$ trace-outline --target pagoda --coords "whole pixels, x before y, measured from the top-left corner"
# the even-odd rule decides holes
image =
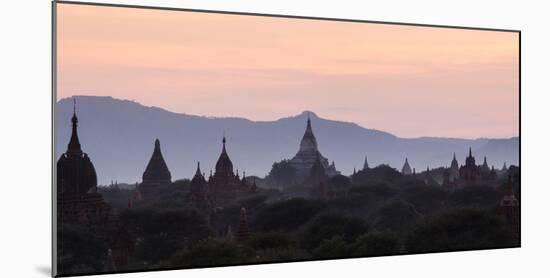
[[[340,174],[340,172],[336,170],[334,163],[330,166],[328,159],[323,156],[318,149],[317,141],[312,129],[311,120],[308,113],[306,129],[301,141],[299,150],[295,156],[290,160],[290,164],[296,171],[297,175],[299,179],[305,179],[309,176],[311,168],[318,158],[319,158],[322,166],[325,170],[327,176],[330,177]]]
[[[367,170],[370,169],[367,158],[366,154],[365,157],[363,166],[363,170]]]
[[[499,210],[501,214],[505,217],[508,226],[512,232],[512,239],[515,244],[519,244],[520,238],[520,211],[519,202],[514,193],[511,175],[508,175],[508,182],[506,186],[505,193],[500,202]]]
[[[189,201],[196,207],[202,209],[208,209],[209,207],[208,193],[209,189],[208,188],[208,184],[204,176],[201,172],[200,167],[200,162],[197,162],[197,168],[195,174],[190,183]]]
[[[459,177],[461,185],[470,185],[474,184],[479,180],[480,176],[480,172],[479,168],[476,164],[474,156],[472,155],[472,151],[470,147],[469,150],[469,154],[465,161],[465,165],[461,166],[459,170]]]
[[[248,191],[248,186],[240,180],[233,170],[233,164],[226,150],[226,139],[224,135],[222,142],[222,150],[216,164],[214,174],[210,176],[208,182],[209,192],[208,194],[210,201],[216,205],[220,205],[225,204],[233,200],[236,196],[239,193]]]
[[[411,167],[410,166],[408,162],[408,158],[406,158],[403,166],[401,172],[404,175],[411,175],[412,173]]]
[[[78,118],[76,114],[76,100],[73,98],[73,115],[71,119],[72,127],[71,137],[66,152],[61,155],[56,164],[57,169],[56,174],[57,218],[58,223],[68,223],[86,225],[106,225],[110,212],[110,207],[103,201],[103,197],[97,191],[97,178],[94,166],[87,154],[82,151],[78,135]]]
[[[171,175],[166,163],[163,157],[161,150],[160,143],[159,139],[156,139],[154,145],[154,150],[152,155],[150,159],[142,176],[142,185],[147,186],[152,185],[171,184]]]
[[[246,210],[243,206],[240,211],[240,215],[239,226],[237,232],[235,236],[235,239],[240,242],[244,241],[249,238],[250,233],[249,230],[247,218],[247,212]]]
[[[456,154],[454,153],[453,152],[453,157],[449,171],[449,181],[451,182],[455,182],[459,177],[459,167],[458,162],[456,158]]]

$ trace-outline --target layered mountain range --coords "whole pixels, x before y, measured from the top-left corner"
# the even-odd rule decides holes
[[[479,164],[485,155],[489,164],[501,169],[503,163],[517,165],[519,156],[519,137],[493,139],[489,138],[471,139],[422,137],[418,138],[400,138],[389,133],[360,126],[354,123],[330,120],[317,115],[314,111],[304,111],[295,115],[271,121],[255,121],[236,117],[218,118],[175,113],[156,107],[148,107],[133,101],[116,99],[109,97],[77,96],[77,112],[79,120],[79,136],[83,151],[87,153],[95,166],[99,184],[104,186],[112,181],[133,183],[139,182],[153,151],[155,139],[159,139],[162,151],[173,180],[193,177],[198,160],[207,173],[213,168],[222,148],[222,139],[224,131],[227,139],[226,148],[235,168],[250,175],[266,176],[274,162],[292,158],[296,153],[305,130],[308,115],[321,152],[330,162],[334,161],[336,168],[344,174],[350,174],[354,168],[361,169],[366,155],[370,165],[387,164],[400,170],[407,156],[410,165],[418,171],[449,165],[455,152],[459,163],[463,163],[470,146]],[[67,98],[57,102],[55,118],[55,151],[56,159],[66,150],[71,131],[70,121],[73,111],[73,100]]]

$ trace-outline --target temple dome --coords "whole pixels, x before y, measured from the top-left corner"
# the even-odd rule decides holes
[[[77,129],[78,125],[78,119],[76,115],[76,102],[75,100],[73,115],[71,119],[72,127],[72,134],[66,152],[62,154],[57,163],[57,190],[58,194],[70,193],[71,194],[86,194],[91,189],[97,186],[97,178],[94,166],[87,154],[82,151],[79,141]]]

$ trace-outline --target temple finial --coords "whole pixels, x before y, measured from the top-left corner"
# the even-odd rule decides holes
[[[197,161],[197,165],[196,174],[194,175],[201,175],[200,165],[200,161]]]
[[[82,153],[78,137],[77,127],[78,125],[78,119],[76,115],[76,99],[73,95],[73,115],[71,119],[72,125],[72,131],[70,140],[68,145],[67,152],[68,153],[72,154],[76,154],[78,155]]]

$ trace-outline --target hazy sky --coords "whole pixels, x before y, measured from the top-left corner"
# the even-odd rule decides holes
[[[158,106],[174,112],[213,116],[237,116],[255,120],[272,120],[297,114],[305,110],[313,111],[323,118],[354,122],[362,126],[387,131],[402,137],[432,136],[473,138],[517,136],[519,116],[518,99],[518,34],[514,33],[311,20],[137,9],[58,4],[58,99],[74,95],[97,95],[134,100],[148,106]]]

